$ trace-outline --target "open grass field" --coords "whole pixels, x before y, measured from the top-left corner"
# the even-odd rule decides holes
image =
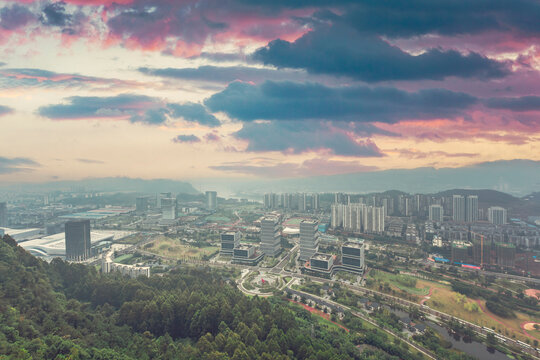
[[[114,262],[117,263],[123,264],[127,264],[131,258],[133,258],[134,255],[132,254],[124,254],[114,259]]]
[[[223,216],[207,216],[205,219],[205,220],[210,222],[225,223],[230,223],[231,221],[231,219],[227,217]]]
[[[485,306],[485,300],[478,300],[467,298],[465,302],[459,303],[456,299],[456,293],[447,287],[435,286],[430,298],[425,304],[432,308],[449,314],[479,325],[494,329],[497,332],[510,337],[514,335],[518,339],[524,341],[528,338],[521,328],[521,324],[528,321],[538,321],[529,317],[531,316],[516,312],[516,318],[506,319],[500,317],[487,310]],[[465,303],[471,304],[476,303],[479,307],[479,311],[468,311],[465,306]],[[540,341],[539,332],[531,331],[527,333],[533,337],[528,339],[531,341],[535,338]]]
[[[369,276],[373,279],[378,280],[383,283],[385,282],[389,283],[390,286],[406,292],[412,295],[424,296],[429,294],[429,290],[430,286],[426,281],[419,280],[413,277],[406,275],[397,275],[382,271],[379,270],[375,271],[376,270],[369,272]]]
[[[163,237],[159,237],[144,250],[155,254],[180,260],[185,258],[192,259],[201,259],[205,256],[209,256],[215,254],[220,248],[216,246],[211,246],[199,248],[181,243],[180,240]]]

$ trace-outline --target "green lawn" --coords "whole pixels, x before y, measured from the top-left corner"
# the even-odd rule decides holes
[[[124,254],[119,257],[115,258],[114,261],[115,263],[126,264],[128,263],[131,258],[133,258],[134,255],[132,254]]]
[[[417,295],[424,296],[429,294],[429,286],[419,287],[418,280],[415,287],[409,286],[408,287],[406,283],[409,281],[414,281],[418,279],[407,275],[396,275],[386,272],[379,270],[375,270],[370,272],[369,276],[376,280],[380,280],[382,282],[387,282],[391,285],[401,290],[409,293],[413,295]]]

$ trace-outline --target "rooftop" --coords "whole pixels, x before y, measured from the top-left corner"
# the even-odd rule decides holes
[[[363,240],[351,241],[349,238],[349,240],[345,242],[342,246],[342,247],[346,247],[360,249],[364,246],[364,242]]]
[[[332,259],[333,255],[329,254],[317,253],[311,257],[311,259],[316,260],[321,260],[328,261]]]

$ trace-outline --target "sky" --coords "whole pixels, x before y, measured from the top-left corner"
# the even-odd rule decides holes
[[[174,0],[128,0],[0,1],[0,183],[33,182],[119,176],[192,180],[215,178],[285,178],[423,167],[460,167],[488,161],[519,159],[540,160],[540,1],[524,0],[332,0]]]

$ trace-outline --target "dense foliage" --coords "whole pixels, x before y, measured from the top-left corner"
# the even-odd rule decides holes
[[[361,354],[348,336],[341,330],[330,330],[321,327],[308,312],[277,299],[272,300],[246,297],[233,286],[227,284],[222,274],[203,269],[189,269],[151,278],[128,279],[116,274],[102,275],[91,267],[54,260],[50,264],[35,258],[16,245],[15,241],[6,236],[0,243],[0,357],[15,359],[240,359],[321,359],[380,358],[380,354],[371,349]]]

